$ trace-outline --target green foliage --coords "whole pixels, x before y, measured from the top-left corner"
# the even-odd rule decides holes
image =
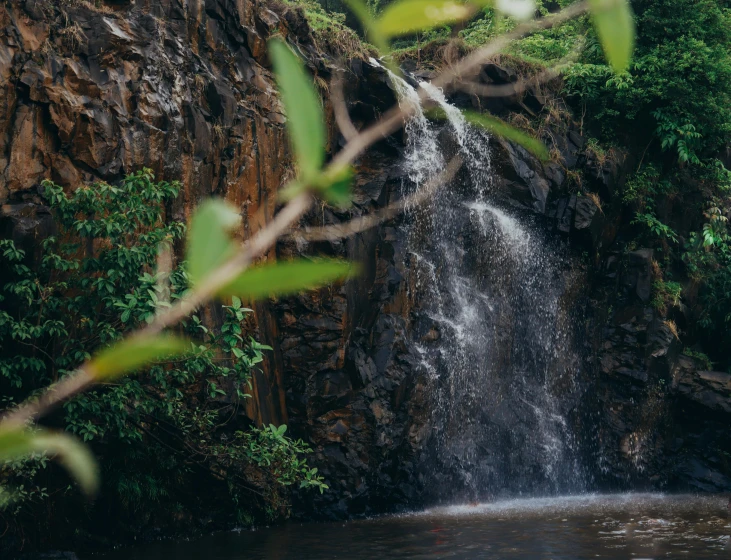
[[[661,178],[661,173],[651,164],[644,167],[629,177],[625,185],[622,195],[622,200],[624,204],[632,206],[639,210],[643,210],[648,208],[654,211],[656,199],[659,195],[666,195],[672,192],[674,187],[670,181],[665,178]]]
[[[690,276],[700,284],[699,296],[702,306],[698,321],[707,341],[717,343],[719,348],[729,348],[731,343],[731,234],[724,211],[728,213],[728,206],[723,210],[723,201],[711,198],[703,214],[705,221],[700,231],[691,233],[685,247],[683,258]],[[723,352],[723,358],[728,361],[728,352]]]
[[[92,445],[107,471],[103,481],[106,499],[148,514],[156,507],[172,507],[190,484],[193,468],[231,479],[229,499],[232,505],[253,481],[267,484],[260,489],[267,503],[282,505],[281,489],[295,481],[323,489],[321,477],[307,469],[300,455],[308,451],[304,443],[284,437],[269,451],[270,439],[262,439],[256,429],[243,429],[237,410],[246,402],[252,373],[259,367],[268,348],[249,336],[251,310],[244,307],[239,297],[218,308],[222,319],[213,328],[195,313],[182,323],[181,331],[197,343],[182,343],[180,337],[169,335],[151,339],[121,338],[147,324],[160,311],[187,294],[191,279],[183,264],[155,273],[159,245],[170,246],[182,240],[186,229],[183,223],[165,220],[165,205],[178,195],[178,183],[156,182],[148,170],[126,177],[118,187],[104,183],[78,188],[69,195],[51,182],[44,183],[45,193],[60,231],[41,243],[42,253],[35,261],[10,240],[0,240],[0,261],[4,279],[0,292],[0,391],[6,408],[74,371],[98,349],[111,348],[101,352],[91,367],[107,382],[122,369],[140,367],[143,357],[148,365],[139,376],[117,378],[66,402],[53,423]],[[0,464],[1,502],[12,497],[25,500],[29,508],[50,493],[46,488],[59,483],[50,478],[45,465],[49,456],[61,451],[78,476],[84,466],[54,440],[45,439],[26,459],[11,458]],[[199,278],[221,263],[220,245],[196,247],[194,257],[206,260],[197,267]],[[248,446],[251,441],[259,441],[258,450],[276,455],[277,461],[262,461]],[[193,228],[227,227],[228,221],[207,223],[198,216]],[[241,461],[227,462],[220,451],[240,455]],[[169,356],[185,350],[190,354],[173,360]],[[242,433],[232,440],[228,433],[232,430]],[[149,358],[166,360],[149,366]],[[66,445],[69,435],[60,440]]]
[[[237,445],[221,447],[220,453],[230,453],[229,458],[234,463],[241,461],[253,462],[271,473],[278,483],[286,486],[298,483],[300,488],[318,488],[321,494],[328,486],[322,482],[322,478],[317,473],[317,469],[308,467],[304,459],[299,458],[302,454],[309,453],[309,448],[300,440],[293,440],[285,436],[287,428],[284,424],[278,427],[271,425],[262,429],[254,428],[246,432],[238,431],[234,434],[234,441]]]
[[[705,353],[690,348],[686,348],[683,350],[683,354],[696,360],[700,363],[703,368],[707,371],[713,370],[713,364],[710,359]]]
[[[232,282],[225,287],[221,291],[228,294],[234,294],[240,297],[257,299],[273,294],[286,295],[320,286],[346,276],[354,270],[354,266],[350,263],[331,259],[312,261],[302,259],[271,264],[266,264],[248,269]]]
[[[492,8],[486,7],[479,13],[479,17],[472,20],[465,28],[460,31],[460,35],[464,40],[468,47],[478,47],[486,43],[496,36],[513,28],[515,24],[511,19],[502,17]]]
[[[629,177],[623,191],[622,198],[623,203],[635,209],[635,214],[632,224],[644,226],[643,233],[649,233],[652,239],[677,243],[679,240],[677,232],[671,227],[656,217],[656,203],[659,197],[667,196],[675,192],[676,186],[667,178],[662,176],[658,170],[652,165],[648,165]]]
[[[704,160],[731,139],[731,60],[728,55],[731,44],[731,17],[728,7],[716,0],[635,0],[632,4],[636,13],[637,29],[637,48],[628,72],[613,78],[601,59],[590,30],[582,60],[567,71],[566,91],[582,105],[589,120],[609,137],[629,136],[641,146],[653,138],[665,144],[665,149],[676,148],[680,159],[688,157],[686,161]]]
[[[630,223],[644,225],[651,234],[658,238],[676,243],[678,242],[678,237],[676,232],[669,226],[661,221],[651,212],[636,212],[634,220]]]
[[[674,307],[679,305],[681,299],[682,287],[678,282],[658,280],[653,283],[653,294],[651,302],[653,307],[664,315],[669,307]]]
[[[633,16],[627,0],[589,0],[593,22],[606,57],[615,74],[625,72],[629,65],[634,45],[634,36],[635,32]]]
[[[294,53],[280,40],[272,40],[269,44],[269,54],[272,60],[277,83],[288,120],[287,130],[294,150],[296,161],[303,181],[308,182],[318,174],[324,161],[326,136],[324,119],[320,100],[312,85],[312,80],[308,78],[301,63]]]
[[[689,122],[681,123],[676,122],[670,117],[666,116],[662,110],[658,109],[652,113],[657,121],[658,125],[656,129],[656,133],[661,143],[662,150],[670,150],[675,149],[677,153],[679,163],[689,163],[700,165],[702,164],[696,153],[696,150],[702,139],[702,135],[696,131],[696,126]]]

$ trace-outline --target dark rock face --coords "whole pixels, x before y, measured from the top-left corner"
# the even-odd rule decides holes
[[[718,411],[727,413],[731,412],[731,374],[721,372],[705,371],[693,371],[693,369],[683,369],[676,382],[678,392],[687,398],[713,411]]]
[[[40,181],[49,178],[71,189],[85,182],[116,179],[141,167],[151,167],[159,178],[182,181],[182,196],[169,210],[171,218],[184,219],[204,196],[221,195],[242,208],[247,236],[271,218],[276,206],[275,192],[289,174],[289,155],[281,111],[265,55],[266,39],[277,31],[298,44],[316,75],[330,77],[326,56],[316,53],[306,24],[298,12],[252,2],[225,0],[106,2],[102,11],[78,3],[61,8],[39,0],[21,0],[0,6],[0,233],[29,246],[53,230],[51,218],[37,193]],[[653,251],[644,247],[624,255],[613,248],[622,220],[617,201],[629,160],[621,153],[601,162],[588,153],[579,131],[569,126],[550,135],[561,161],[543,164],[517,145],[496,141],[494,189],[506,203],[536,220],[549,234],[572,243],[571,264],[584,267],[588,281],[568,305],[587,327],[582,400],[570,406],[596,486],[607,489],[647,487],[731,490],[727,457],[731,382],[729,374],[700,371],[694,361],[682,355],[671,325],[650,308]],[[403,229],[398,219],[341,242],[307,244],[295,238],[281,241],[274,257],[322,253],[360,261],[363,274],[344,285],[257,306],[260,338],[275,347],[262,374],[257,374],[247,414],[259,423],[286,423],[316,449],[311,461],[324,474],[331,490],[322,495],[298,496],[296,514],[338,518],[421,506],[426,491],[418,466],[429,437],[430,397],[413,342],[434,343],[442,336],[434,325],[418,319],[414,276],[409,274]],[[380,143],[358,162],[354,209],[345,214],[320,206],[304,219],[306,225],[335,224],[384,206],[400,197],[404,173],[400,163],[401,144],[395,136]],[[359,60],[350,62],[347,94],[354,123],[360,128],[396,101],[384,73]],[[537,91],[501,100],[495,111],[537,111],[544,101]],[[517,78],[508,70],[492,63],[481,71],[482,83],[510,83]],[[569,186],[568,171],[583,170],[590,196],[580,196]],[[489,108],[494,99],[461,98],[462,102]],[[342,141],[331,124],[331,146]]]
[[[727,423],[727,374],[716,372],[702,372],[694,360],[682,354],[674,322],[662,317],[650,304],[653,275],[653,250],[641,249],[621,254],[610,250],[604,253],[590,297],[591,307],[598,311],[592,317],[593,328],[594,384],[588,403],[595,409],[592,420],[597,439],[592,443],[597,482],[600,487],[630,489],[647,488],[703,491],[728,490],[730,472],[726,456],[730,441],[723,426]]]

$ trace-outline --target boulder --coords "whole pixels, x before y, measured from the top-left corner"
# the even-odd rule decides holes
[[[676,381],[676,388],[680,395],[711,410],[720,412],[731,413],[731,374],[723,372],[709,371],[694,371],[685,369]]]

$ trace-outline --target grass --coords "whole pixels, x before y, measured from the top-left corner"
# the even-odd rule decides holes
[[[301,10],[310,27],[315,45],[318,50],[326,53],[336,58],[358,58],[365,59],[370,56],[376,55],[375,49],[360,38],[356,32],[345,24],[345,14],[327,11],[315,0],[283,0],[282,5]]]
[[[709,356],[704,353],[700,351],[695,350],[686,347],[683,351],[683,354],[694,359],[694,360],[698,361],[705,370],[710,371],[714,369],[714,363],[710,360]]]
[[[682,286],[678,282],[657,280],[653,284],[653,297],[651,303],[653,308],[663,315],[667,313],[669,307],[674,307],[680,305],[682,290]]]
[[[594,192],[587,192],[583,194],[585,196],[591,200],[592,202],[603,215],[603,211],[602,204],[601,200],[598,194]]]
[[[679,330],[675,321],[671,320],[664,320],[663,323],[668,329],[674,337],[676,340],[680,340],[679,334]]]

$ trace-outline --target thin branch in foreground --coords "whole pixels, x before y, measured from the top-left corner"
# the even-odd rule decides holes
[[[509,97],[515,95],[522,94],[526,89],[546,83],[560,76],[570,63],[575,62],[579,55],[584,45],[584,41],[580,40],[576,46],[566,56],[561,58],[554,66],[545,69],[535,75],[512,83],[495,85],[483,84],[471,81],[458,81],[453,87],[467,93],[475,94],[484,97]]]
[[[491,85],[468,81],[458,82],[455,87],[460,90],[465,92],[483,97],[493,97],[497,98],[508,97],[524,93],[529,87],[545,83],[559,76],[561,71],[551,68],[542,72],[531,78],[517,81],[513,83],[496,85]]]
[[[461,156],[455,156],[450,161],[445,169],[418,189],[418,191],[384,208],[361,217],[355,218],[345,223],[321,227],[308,230],[296,230],[289,234],[291,238],[304,241],[334,241],[346,238],[377,226],[384,222],[397,216],[407,210],[424,204],[439,188],[450,181],[455,175],[463,163]]]
[[[159,334],[163,329],[176,324],[215,296],[218,291],[232,281],[250,265],[253,259],[263,254],[275,244],[278,238],[288,233],[294,223],[298,222],[311,206],[314,198],[308,193],[302,193],[294,198],[275,216],[268,226],[256,233],[233,258],[210,274],[206,281],[183,298],[156,316],[152,323],[130,335],[127,339],[146,338]],[[432,85],[443,88],[460,80],[462,76],[468,75],[491,57],[500,52],[511,42],[531,33],[549,28],[563,23],[586,12],[588,8],[587,2],[578,2],[551,16],[519,25],[513,31],[498,38],[464,58],[434,79]],[[23,426],[52,410],[62,402],[89,388],[96,383],[96,377],[90,362],[87,361],[75,372],[49,387],[35,400],[27,401],[6,415],[0,423],[0,429]],[[342,150],[331,160],[328,169],[339,169],[349,164],[368,147],[400,128],[416,109],[413,104],[405,104],[393,107],[377,122],[350,139]],[[428,93],[421,88],[418,93],[422,103],[428,99]]]
[[[336,122],[345,140],[349,141],[358,135],[358,131],[355,127],[350,117],[344,95],[343,88],[343,82],[344,70],[337,69],[334,73],[331,82],[330,93]]]
[[[461,81],[463,76],[471,75],[480,65],[502,51],[512,42],[532,33],[559,25],[588,11],[588,2],[580,2],[571,5],[555,14],[517,26],[513,31],[498,38],[468,55],[436,77],[431,83],[435,87],[444,88],[456,82]],[[343,149],[331,161],[331,166],[342,166],[351,162],[367,148],[400,128],[403,124],[416,110],[412,103],[395,106],[385,113],[379,121],[362,131],[345,145]],[[424,102],[429,97],[427,92],[421,87],[418,92],[420,101]]]

